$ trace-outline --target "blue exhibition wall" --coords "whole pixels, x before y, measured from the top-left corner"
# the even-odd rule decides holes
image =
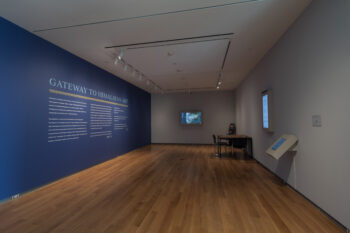
[[[0,200],[15,194],[27,191],[107,160],[139,147],[150,144],[150,95],[142,90],[44,40],[28,32],[0,17],[0,69],[1,85],[0,99],[1,107],[0,121],[1,128],[0,153]]]

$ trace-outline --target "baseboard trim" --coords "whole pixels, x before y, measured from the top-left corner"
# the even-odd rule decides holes
[[[288,183],[282,178],[255,158],[253,158],[257,163],[265,169],[270,172],[276,177],[281,180],[281,182],[289,187],[309,202],[318,209],[324,214],[333,222],[338,225],[338,226],[344,230],[344,232],[349,232],[349,229],[339,221],[315,203],[303,194]]]

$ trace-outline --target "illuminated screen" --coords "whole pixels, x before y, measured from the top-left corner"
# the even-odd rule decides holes
[[[269,110],[268,101],[269,103],[268,98],[268,94],[264,94],[262,97],[263,111],[263,127],[264,129],[268,129],[269,127]]]
[[[285,138],[281,138],[272,148],[272,150],[276,151],[286,140]]]
[[[182,112],[181,115],[181,123],[186,125],[190,125],[194,124],[197,125],[202,124],[202,112]]]

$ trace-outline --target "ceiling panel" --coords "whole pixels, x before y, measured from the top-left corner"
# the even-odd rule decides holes
[[[0,3],[0,14],[4,17],[15,21],[20,25],[32,31],[60,27],[85,24],[115,20],[126,20],[135,17],[144,17],[172,12],[186,11],[190,11],[201,8],[208,8],[223,5],[234,5],[238,3],[254,2],[259,0],[175,0],[141,0],[76,0],[72,1],[66,0],[57,1],[49,0],[45,1],[39,0],[2,0]]]
[[[126,61],[145,74],[150,77],[159,76],[163,75],[164,76],[175,74],[190,74],[188,73],[196,74],[199,70],[202,72],[214,72],[219,73],[222,65],[224,55],[226,51],[229,40],[220,40],[182,44],[167,46],[156,47],[137,49],[132,49],[124,51],[124,57]]]
[[[230,90],[234,89],[284,33],[309,4],[312,0],[262,0],[258,1],[222,0],[145,0],[141,1],[131,0],[78,0],[74,1],[8,0],[1,0],[0,5],[0,15],[30,31],[35,31],[35,34],[108,71],[150,92],[155,92],[146,82],[138,79],[131,75],[130,70],[124,73],[123,66],[114,66],[114,61],[120,50],[114,49],[108,49],[104,47],[124,44],[137,43],[228,33],[235,33],[230,40],[230,48],[228,52],[223,75],[223,84],[221,89]],[[147,78],[166,90],[190,89],[199,89],[209,86],[214,90],[216,85],[228,40],[224,40],[173,46],[127,50],[124,59],[145,74]],[[51,28],[58,28],[53,30],[36,31]],[[168,51],[174,55],[168,56]]]

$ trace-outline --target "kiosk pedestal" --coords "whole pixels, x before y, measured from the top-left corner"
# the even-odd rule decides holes
[[[288,151],[297,151],[297,146],[298,140],[296,136],[294,135],[292,135],[284,134],[270,146],[266,152],[267,154],[271,156],[277,160],[282,156]]]

